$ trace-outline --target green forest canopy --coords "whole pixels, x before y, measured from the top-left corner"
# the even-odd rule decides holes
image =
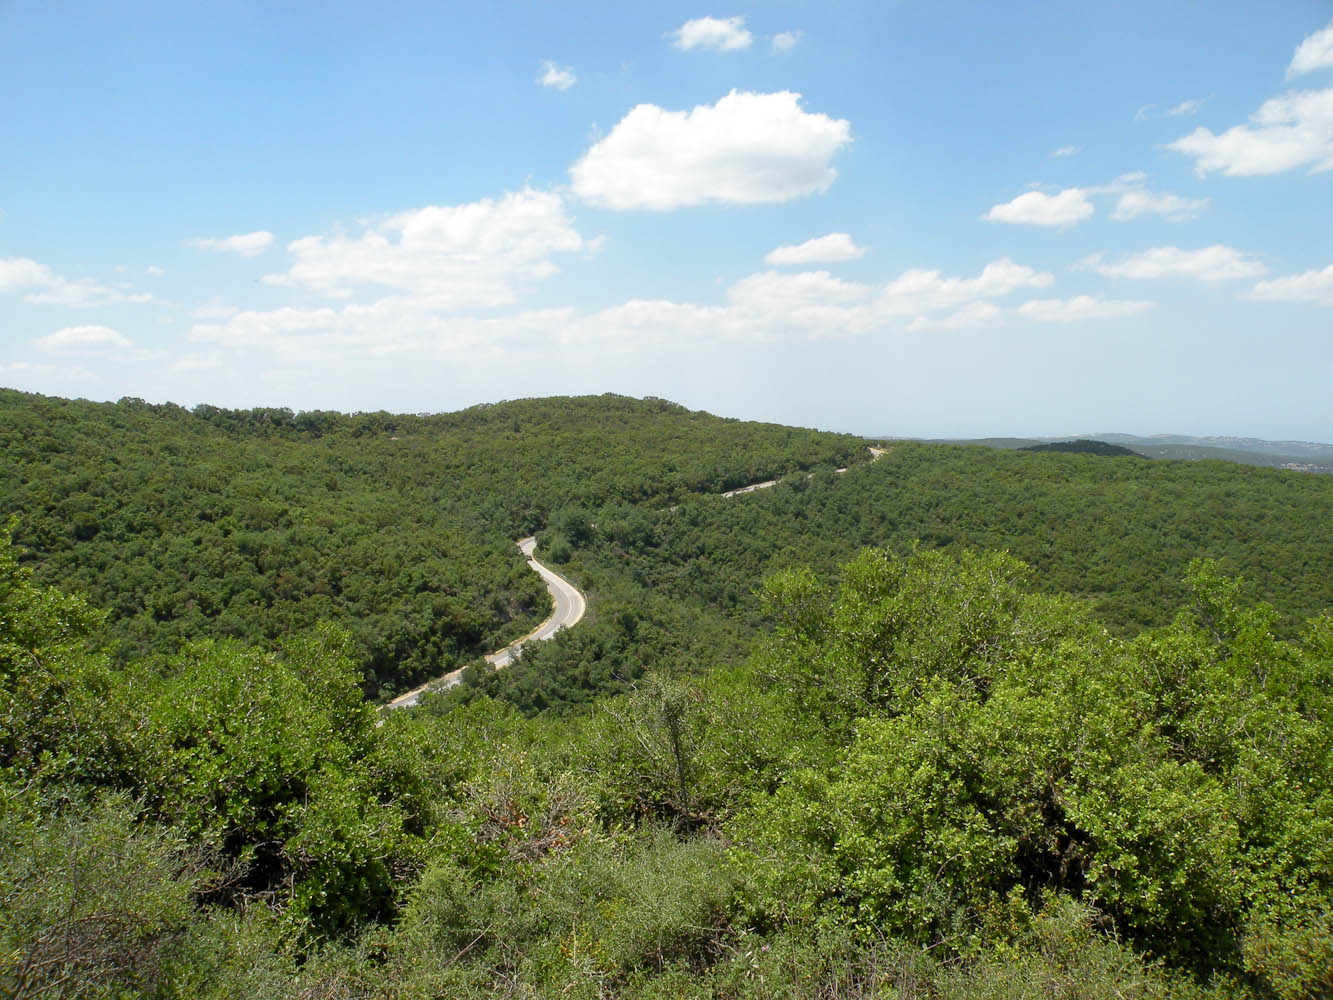
[[[548,597],[513,546],[516,539],[544,525],[551,512],[574,502],[668,505],[696,492],[715,492],[817,464],[842,464],[863,458],[864,446],[854,437],[717,418],[658,400],[639,401],[610,396],[497,404],[439,416],[314,413],[147,405],[135,399],[100,405],[0,390],[0,442],[7,459],[0,473],[0,510],[19,517],[16,538],[40,581],[80,591],[111,613],[106,628],[126,658],[174,652],[189,640],[206,637],[265,642],[326,619],[352,630],[373,693],[398,690],[505,644],[545,616]]]
[[[1333,637],[1327,479],[1261,469],[899,443],[873,463],[857,438],[721,420],[664,403],[616,398],[523,401],[438,417],[352,416],[72,402],[5,394],[6,509],[20,516],[0,552],[0,990],[11,996],[881,996],[1326,996],[1333,992]],[[365,698],[522,631],[546,606],[512,539],[537,529],[547,556],[589,592],[590,617],[505,670],[378,722]],[[280,595],[283,571],[339,585]],[[725,500],[712,492],[774,475],[777,487]]]

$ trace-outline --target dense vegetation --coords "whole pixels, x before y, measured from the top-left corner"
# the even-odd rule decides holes
[[[592,598],[593,617],[503,672],[474,678],[481,690],[531,711],[571,707],[606,691],[623,690],[647,669],[706,669],[741,659],[763,620],[757,581],[789,568],[806,565],[828,576],[865,546],[879,546],[906,556],[914,547],[1008,551],[1035,569],[1033,586],[1049,594],[1071,594],[1087,600],[1100,620],[1121,637],[1169,623],[1188,595],[1183,580],[1192,558],[1209,557],[1247,580],[1251,594],[1280,610],[1275,627],[1282,636],[1294,637],[1305,620],[1333,606],[1333,551],[1326,511],[1333,509],[1333,482],[1324,478],[1216,463],[1132,462],[1073,454],[1045,454],[899,442],[882,458],[839,475],[828,469],[788,476],[775,487],[733,498],[703,497],[666,512],[622,504],[562,509],[541,536],[540,555],[582,585]]]
[[[1257,469],[901,444],[881,459],[832,470],[863,455],[860,441],[710,419],[663,403],[619,400],[529,401],[436,418],[296,416],[21,399],[9,440],[27,449],[5,488],[25,500],[17,545],[0,536],[0,994],[9,996],[294,997],[1273,997],[1333,996],[1333,630],[1327,480]],[[222,632],[212,617],[160,640],[140,608],[74,596],[85,553],[118,567],[112,532],[145,582],[201,508],[174,479],[211,460],[231,478],[253,473],[267,503],[334,509],[300,484],[335,467],[351,493],[340,538],[389,544],[396,510],[437,499],[437,522],[521,571],[511,539],[539,529],[543,553],[588,589],[590,618],[502,672],[379,719],[362,694],[376,633],[349,604],[268,626],[261,611]],[[66,525],[66,488],[91,464],[84,498],[117,466],[127,469],[90,538]],[[526,622],[479,590],[482,644]],[[240,502],[225,485],[216,496],[234,527],[201,543],[234,558]],[[698,494],[787,470],[778,486],[731,499]],[[190,462],[167,456],[155,441],[173,421]],[[748,438],[766,457],[761,467],[724,465]],[[85,447],[77,462],[26,438]],[[420,526],[401,535],[405,560],[419,552]],[[359,536],[354,521],[379,513],[375,535]],[[633,474],[605,467],[621,445]],[[519,588],[522,572],[496,573],[499,587]]]
[[[1070,441],[1043,443],[1025,446],[1019,449],[1023,451],[1077,453],[1099,455],[1109,457],[1147,457],[1129,448],[1101,441],[1085,439],[1079,439]]]
[[[458,666],[524,633],[547,613],[549,599],[513,544],[545,523],[550,513],[572,502],[672,504],[695,491],[714,492],[819,463],[863,458],[863,445],[853,437],[716,418],[662,401],[637,401],[611,396],[500,404],[439,416],[328,413],[151,406],[129,398],[114,405],[62,400],[0,390],[0,511],[18,516],[17,537],[39,581],[79,591],[109,613],[104,636],[118,641],[121,660],[176,653],[191,639],[231,637],[250,643],[269,642],[327,619],[353,633],[357,665],[368,677],[370,693],[388,694]]]
[[[32,586],[6,547],[0,557],[0,663],[4,936],[0,980],[8,995],[293,996],[874,996],[891,986],[915,996],[1314,996],[1333,988],[1333,743],[1329,698],[1333,619],[1312,621],[1299,643],[1273,638],[1271,609],[1239,603],[1237,585],[1205,563],[1191,571],[1191,599],[1174,625],[1127,642],[1113,638],[1071,601],[1031,593],[1022,565],[1003,555],[867,552],[846,568],[836,591],[801,569],[771,579],[765,596],[776,626],[746,664],[685,684],[657,674],[582,718],[526,720],[488,698],[461,705],[443,699],[375,727],[348,666],[345,637],[327,628],[263,655],[227,642],[194,648],[171,679],[120,667],[82,640],[96,618],[80,601]]]

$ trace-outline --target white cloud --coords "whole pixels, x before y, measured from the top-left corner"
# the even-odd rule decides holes
[[[210,301],[195,308],[192,312],[192,317],[199,320],[212,321],[229,318],[239,311],[236,307],[223,304],[218,298],[214,297]]]
[[[273,243],[274,235],[270,232],[261,230],[249,233],[235,235],[223,238],[195,238],[186,240],[184,245],[198,249],[216,250],[233,253],[246,257],[258,256]]]
[[[1206,102],[1206,98],[1184,100],[1164,110],[1157,110],[1157,106],[1153,104],[1146,104],[1139,107],[1135,115],[1135,120],[1155,120],[1167,117],[1184,117],[1193,115]]]
[[[966,329],[993,325],[1003,318],[1003,310],[992,302],[976,301],[967,305],[948,316],[937,319],[922,315],[917,317],[910,323],[908,328],[913,331]]]
[[[223,369],[226,365],[225,361],[221,354],[215,351],[206,353],[196,352],[189,352],[179,358],[170,365],[170,371],[181,373],[193,373]]]
[[[1013,262],[1007,258],[1001,258],[986,265],[977,278],[944,277],[938,270],[910,269],[886,285],[880,295],[877,307],[885,316],[917,315],[954,308],[971,301],[1002,296],[1025,287],[1040,288],[1053,284],[1053,276]]]
[[[16,387],[31,386],[40,391],[47,384],[56,385],[54,391],[58,393],[61,380],[75,379],[81,381],[92,381],[96,379],[94,373],[80,366],[64,367],[53,365],[20,361],[11,363],[0,363],[0,376],[6,383]]]
[[[1277,278],[1257,283],[1248,295],[1252,299],[1274,301],[1308,302],[1322,305],[1333,306],[1333,264],[1321,270],[1312,270],[1299,274]]]
[[[1266,266],[1257,260],[1247,259],[1235,248],[1219,244],[1193,251],[1183,250],[1174,246],[1153,248],[1131,256],[1118,263],[1104,263],[1099,254],[1086,258],[1077,265],[1078,269],[1091,270],[1110,278],[1152,279],[1166,277],[1186,277],[1206,281],[1230,280],[1257,276],[1266,273]]]
[[[1218,136],[1203,127],[1169,144],[1167,148],[1195,158],[1195,170],[1201,177],[1216,170],[1232,176],[1267,175],[1304,166],[1315,172],[1333,169],[1333,88],[1320,91],[1293,92],[1267,100],[1250,118],[1250,124],[1234,126]]]
[[[195,324],[188,333],[191,341],[251,355],[270,355],[285,362],[323,364],[336,360],[339,365],[386,364],[399,371],[411,371],[415,366],[444,359],[474,358],[489,350],[537,350],[567,341],[574,319],[573,310],[535,310],[483,318],[442,313],[427,300],[391,296],[372,303],[327,307],[285,307],[270,311],[248,310],[220,322]]]
[[[57,280],[48,268],[30,259],[22,258],[0,259],[0,292],[8,293],[34,287],[45,287]]]
[[[1155,193],[1146,189],[1147,174],[1141,171],[1123,173],[1107,184],[1083,188],[1084,193],[1090,195],[1119,195],[1118,201],[1110,216],[1115,221],[1125,221],[1147,214],[1165,215],[1172,221],[1178,222],[1194,216],[1208,204],[1208,199],[1187,199],[1171,193]]]
[[[1110,217],[1116,221],[1127,221],[1146,214],[1154,214],[1166,216],[1170,221],[1176,222],[1183,221],[1196,215],[1208,205],[1208,199],[1187,199],[1174,194],[1166,193],[1157,194],[1141,189],[1129,190],[1121,195]]]
[[[242,312],[215,322],[198,323],[190,330],[190,340],[221,352],[236,351],[274,359],[274,363],[327,367],[332,364],[409,369],[446,359],[475,358],[521,351],[542,351],[568,343],[624,351],[718,342],[784,342],[845,337],[902,327],[905,319],[923,317],[912,329],[928,327],[930,314],[952,311],[956,314],[932,324],[943,327],[981,324],[998,315],[983,302],[1019,289],[1049,286],[1052,276],[1002,259],[989,263],[976,278],[946,276],[935,270],[913,269],[880,286],[844,281],[824,271],[789,273],[764,270],[731,284],[721,305],[635,299],[586,314],[568,308],[525,311],[487,318],[443,314],[430,299],[393,296],[368,304]]]
[[[144,361],[155,361],[165,357],[165,352],[136,348],[131,340],[110,327],[99,325],[80,325],[63,328],[35,340],[34,344],[39,350],[49,353],[94,355],[121,360]]]
[[[1297,49],[1289,66],[1286,75],[1288,79],[1297,75],[1325,68],[1333,68],[1333,21],[1329,26],[1306,37]]]
[[[776,55],[788,54],[794,49],[803,36],[803,32],[795,30],[778,33],[772,37],[771,44],[771,52]]]
[[[1133,190],[1143,185],[1147,179],[1147,174],[1142,171],[1132,171],[1117,176],[1111,183],[1086,189],[1089,193],[1100,194],[1118,194],[1128,190]]]
[[[1049,195],[1039,191],[1030,191],[1015,198],[1009,202],[993,206],[983,218],[989,221],[1049,226],[1070,226],[1090,218],[1094,213],[1094,207],[1087,197],[1087,191],[1080,188],[1068,188],[1054,195]]]
[[[46,266],[25,258],[0,259],[0,293],[25,292],[24,301],[34,304],[74,306],[91,306],[122,302],[139,303],[151,301],[152,296],[145,294],[126,294],[102,285],[91,279],[69,280],[55,274]]]
[[[810,239],[798,245],[786,245],[778,247],[765,256],[764,261],[770,266],[787,266],[839,262],[860,258],[866,253],[866,249],[855,245],[848,233],[832,233],[825,236]]]
[[[521,287],[557,272],[551,255],[585,249],[585,241],[572,225],[560,195],[527,189],[504,197],[451,206],[430,206],[397,214],[353,237],[339,233],[307,236],[292,242],[287,249],[293,260],[288,272],[263,278],[270,285],[306,287],[331,296],[347,298],[355,287],[378,285],[432,300],[435,309],[490,308],[512,303]]]
[[[127,296],[101,285],[90,279],[80,279],[73,281],[58,278],[55,283],[42,290],[31,292],[24,297],[27,302],[38,304],[73,306],[91,306],[123,301],[139,303],[146,301],[151,297],[141,295]]]
[[[145,268],[145,273],[153,277],[159,277],[164,276],[166,272],[164,268],[154,265],[150,265]]]
[[[543,71],[537,78],[537,84],[563,91],[569,89],[578,81],[571,67],[559,67],[553,62],[545,59],[542,63]]]
[[[1188,116],[1194,114],[1203,104],[1205,99],[1189,99],[1181,102],[1166,111],[1166,115],[1170,117],[1175,117]]]
[[[285,307],[269,311],[249,310],[238,313],[224,322],[196,324],[190,331],[190,340],[241,349],[270,349],[278,353],[290,353],[293,346],[303,343],[317,345],[320,352],[352,346],[340,332],[351,324],[347,321],[363,314],[367,306],[349,306],[340,312],[330,307],[307,308]]]
[[[824,270],[791,274],[774,271],[758,272],[735,282],[728,290],[728,298],[734,303],[749,307],[760,307],[782,313],[803,305],[843,305],[865,301],[871,293],[871,286],[842,280]]]
[[[827,189],[837,174],[830,164],[832,156],[851,141],[850,122],[801,110],[799,93],[785,92],[762,94],[733,91],[713,105],[700,105],[689,111],[670,111],[648,103],[636,106],[571,168],[572,188],[581,197],[594,204],[618,210],[642,209],[661,211],[713,201],[740,204],[781,202]]]
[[[130,350],[133,346],[130,340],[111,328],[99,325],[83,325],[64,328],[39,338],[34,342],[40,350],[51,352],[118,352]]]
[[[744,17],[737,16],[728,18],[707,17],[690,20],[670,34],[674,46],[684,52],[699,47],[723,51],[731,51],[749,48],[753,39],[751,33],[744,26]]]
[[[729,307],[721,312],[719,328],[736,338],[772,340],[817,339],[863,332],[874,324],[874,314],[866,307],[874,290],[869,286],[840,280],[825,271],[792,274],[769,271],[750,275],[728,288]]]
[[[1037,322],[1050,323],[1067,323],[1091,320],[1121,318],[1137,314],[1152,307],[1153,302],[1140,300],[1106,300],[1100,297],[1081,295],[1066,299],[1046,299],[1030,300],[1022,304],[1017,311],[1023,318]]]
[[[1080,147],[1072,145],[1065,145],[1054,150],[1050,155],[1054,158],[1060,158],[1072,156],[1076,154],[1080,151]]]

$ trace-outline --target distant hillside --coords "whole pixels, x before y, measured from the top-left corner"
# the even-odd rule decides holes
[[[717,417],[661,400],[613,396],[520,400],[438,415],[241,410],[147,404],[138,399],[93,404],[0,389],[0,522],[17,515],[16,544],[41,583],[81,592],[110,614],[106,629],[125,657],[171,654],[191,639],[231,637],[265,643],[325,618],[354,631],[371,693],[389,693],[489,651],[530,629],[547,613],[548,596],[513,544],[569,504],[621,502],[669,505],[695,492],[716,492],[800,470],[864,460],[865,444],[856,437]]]
[[[1274,456],[1324,465],[1333,465],[1333,444],[1307,441],[1272,441],[1254,438],[1226,436],[1196,436],[1168,434],[1141,436],[1113,433],[1099,433],[1093,436],[1099,439],[1132,447],[1143,446],[1185,446],[1218,450],[1234,453],[1245,453]]]
[[[1084,439],[1124,447],[1144,457],[1192,461],[1210,460],[1333,476],[1333,445],[1313,442],[1275,441],[1249,438],[1211,437],[1194,437],[1183,435],[1158,435],[1146,437],[1119,433],[1100,433]],[[988,437],[972,439],[928,439],[928,443],[971,445],[1008,450],[1048,450],[1036,447],[1058,443],[1068,439],[1049,437],[1038,438]]]
[[[800,565],[827,575],[867,545],[906,554],[921,549],[1008,551],[1034,568],[1033,585],[1045,592],[1087,599],[1103,622],[1120,634],[1168,625],[1190,596],[1183,580],[1193,559],[1211,556],[1246,579],[1246,592],[1276,606],[1278,633],[1291,636],[1307,618],[1333,608],[1333,537],[1326,512],[1333,507],[1333,479],[1225,463],[1134,461],[1099,456],[898,442],[882,458],[840,474],[789,475],[774,487],[733,498],[699,497],[665,511],[618,503],[557,517],[539,538],[545,558],[585,589],[597,618],[526,653],[520,663],[485,679],[484,689],[531,711],[585,701],[640,676],[644,669],[711,669],[741,660],[763,618],[755,582]]]
[[[1107,457],[1129,457],[1144,458],[1145,456],[1129,448],[1100,441],[1084,439],[1029,445],[1017,449],[1023,451],[1076,453],[1096,455]]]
[[[1214,447],[1192,444],[1154,444],[1140,443],[1133,446],[1135,450],[1151,458],[1194,461],[1209,460],[1233,462],[1239,464],[1274,468],[1325,475],[1333,475],[1333,461],[1315,461],[1300,456]]]

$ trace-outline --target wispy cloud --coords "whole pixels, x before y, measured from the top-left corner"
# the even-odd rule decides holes
[[[275,236],[270,232],[261,230],[222,238],[206,237],[186,239],[185,245],[194,248],[234,253],[246,257],[258,256],[273,243]]]
[[[1170,277],[1186,277],[1209,282],[1254,277],[1264,274],[1267,269],[1262,262],[1246,258],[1240,250],[1224,245],[1218,244],[1193,251],[1170,246],[1152,248],[1114,263],[1105,262],[1101,254],[1094,254],[1078,262],[1075,267],[1080,270],[1089,270],[1110,278],[1151,279]]]
[[[1065,323],[1122,318],[1140,313],[1153,307],[1154,302],[1141,300],[1112,300],[1084,295],[1080,295],[1065,299],[1046,299],[1030,300],[1020,305],[1017,311],[1022,318],[1043,323]]]
[[[792,273],[774,270],[755,273],[730,284],[721,305],[637,298],[585,314],[569,308],[533,310],[488,317],[446,314],[430,298],[391,296],[372,303],[326,307],[244,311],[215,323],[197,323],[189,338],[218,352],[238,351],[270,357],[283,363],[327,367],[332,358],[400,368],[426,365],[465,352],[544,349],[556,344],[640,351],[645,348],[711,344],[721,341],[744,343],[818,341],[892,329],[945,329],[988,324],[999,314],[991,302],[1020,290],[1049,287],[1053,275],[1002,258],[991,262],[973,277],[948,275],[934,269],[911,269],[880,285],[847,281],[821,270]]]
[[[919,315],[909,324],[908,329],[915,332],[934,330],[945,331],[963,329],[974,329],[993,325],[1001,321],[1004,315],[1004,310],[996,304],[986,301],[975,301],[948,315],[941,317]]]
[[[1168,109],[1165,113],[1168,117],[1179,117],[1193,115],[1204,103],[1206,99],[1188,99],[1177,104]]]
[[[771,53],[777,55],[784,55],[792,52],[803,36],[803,32],[796,30],[778,33],[772,37],[770,49]]]
[[[56,274],[48,267],[28,258],[0,259],[0,293],[23,293],[25,301],[34,304],[68,306],[96,306],[117,303],[139,304],[153,301],[151,294],[127,292],[108,287],[88,278],[71,280]]]
[[[577,78],[570,67],[560,67],[550,60],[543,60],[542,65],[542,71],[535,80],[539,85],[563,91],[567,90],[575,85]]]
[[[1256,284],[1249,294],[1252,299],[1269,301],[1305,302],[1333,307],[1333,264],[1320,270],[1311,270],[1300,274],[1276,278]]]
[[[798,245],[783,245],[771,251],[764,259],[769,266],[785,266],[840,262],[859,258],[866,253],[866,249],[856,245],[848,233],[832,233],[825,236],[810,239]]]
[[[1160,108],[1155,104],[1150,103],[1142,105],[1138,108],[1134,116],[1136,121],[1158,120],[1170,117],[1183,117],[1195,114],[1206,102],[1207,98],[1196,98],[1183,100],[1167,108]]]
[[[95,381],[97,377],[92,371],[80,366],[69,367],[22,361],[8,363],[0,363],[0,378],[4,378],[8,383],[16,385],[39,385],[44,381],[51,380],[57,387],[62,380],[73,379],[80,381]]]
[[[224,304],[216,297],[192,310],[192,317],[199,320],[212,321],[229,318],[239,311],[236,307]]]
[[[1171,193],[1154,193],[1141,188],[1122,193],[1110,217],[1116,221],[1128,221],[1143,215],[1161,215],[1174,222],[1184,221],[1195,216],[1208,205],[1209,199],[1187,199]]]

